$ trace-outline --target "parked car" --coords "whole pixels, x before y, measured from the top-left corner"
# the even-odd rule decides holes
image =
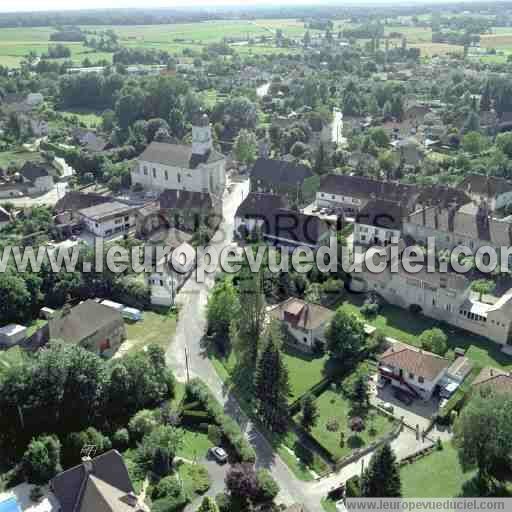
[[[389,381],[381,377],[379,377],[379,379],[377,381],[377,388],[380,389],[384,388],[388,382]]]
[[[223,464],[227,462],[228,458],[227,452],[222,448],[220,447],[214,447],[210,448],[210,453],[219,463]]]
[[[393,394],[396,399],[408,406],[412,404],[413,402],[413,398],[407,393],[399,389],[395,389]]]
[[[387,402],[385,402],[382,404],[382,408],[388,412],[392,414],[393,414],[394,410],[394,406],[391,404]]]

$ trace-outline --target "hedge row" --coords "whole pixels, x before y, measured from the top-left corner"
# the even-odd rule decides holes
[[[221,406],[203,382],[198,379],[193,379],[186,385],[185,399],[187,402],[194,401],[200,402],[202,406],[220,428],[223,435],[236,452],[241,462],[255,462],[255,453],[253,449],[245,438],[238,424],[231,418],[225,414]]]

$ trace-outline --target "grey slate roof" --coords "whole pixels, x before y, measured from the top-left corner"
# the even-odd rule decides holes
[[[282,196],[266,193],[250,192],[237,209],[235,217],[256,217],[254,216],[263,217],[261,216],[267,217],[273,214],[280,209],[286,208],[286,201]]]
[[[356,216],[356,222],[362,224],[378,227],[384,229],[401,230],[402,226],[402,219],[406,216],[407,212],[398,202],[381,199],[375,199],[368,202]]]
[[[462,181],[459,186],[460,188],[469,194],[477,194],[484,197],[493,198],[501,194],[512,191],[512,182],[509,181],[503,178],[475,174],[471,174]]]
[[[26,162],[23,166],[20,171],[21,176],[27,180],[32,182],[36,180],[37,178],[50,176],[50,171],[49,173],[48,168],[41,164],[36,163],[32,162]]]
[[[212,149],[204,155],[197,155],[192,153],[192,146],[178,145],[160,142],[152,142],[138,158],[140,162],[154,163],[176,167],[194,169],[199,165],[211,163],[223,160],[225,157],[220,153]]]
[[[69,191],[56,203],[55,208],[57,212],[70,211],[76,211],[112,201],[112,198],[98,194],[90,193],[86,193],[74,191]]]
[[[207,193],[169,189],[161,193],[159,198],[160,208],[165,210],[170,209],[180,209],[184,210],[189,209],[200,209],[204,210],[212,208],[212,203],[211,196]]]
[[[93,335],[101,329],[113,326],[119,322],[123,322],[122,316],[120,312],[91,300],[87,300],[71,309],[68,313],[64,313],[51,319],[49,323],[51,339],[57,339],[69,343],[79,344],[85,339]]]
[[[260,180],[278,185],[293,186],[301,185],[305,179],[313,176],[312,171],[306,166],[292,162],[270,159],[258,158],[254,165],[251,174],[252,179]]]
[[[61,512],[123,512],[128,511],[137,512],[140,508],[129,507],[122,499],[135,492],[125,464],[121,455],[115,450],[111,450],[91,460],[91,470],[89,474],[85,465],[81,464],[59,474],[51,482],[51,487],[61,506]]]

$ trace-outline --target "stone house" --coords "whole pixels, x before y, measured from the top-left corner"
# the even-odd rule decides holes
[[[318,346],[325,346],[325,330],[335,314],[335,312],[320,305],[306,302],[298,298],[292,297],[273,307],[269,310],[270,317],[282,322],[285,326],[295,345],[302,350],[312,352]]]

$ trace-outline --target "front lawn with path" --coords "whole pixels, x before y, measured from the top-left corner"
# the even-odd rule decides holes
[[[338,460],[350,454],[352,450],[366,446],[391,432],[396,424],[394,420],[385,416],[370,407],[369,414],[364,420],[364,430],[360,432],[353,432],[350,428],[349,422],[351,417],[351,403],[338,392],[328,389],[316,399],[319,415],[317,423],[311,430],[311,434],[319,444],[332,454],[334,460]],[[341,431],[344,433],[344,444],[340,444]],[[337,425],[335,431],[333,425]]]
[[[442,451],[436,451],[429,455],[415,462],[403,466],[401,470],[402,492],[404,497],[409,498],[435,498],[444,497],[449,498],[466,495],[463,486],[473,478],[476,472],[470,472],[464,473],[462,469],[459,461],[457,452],[452,443],[444,443]]]

